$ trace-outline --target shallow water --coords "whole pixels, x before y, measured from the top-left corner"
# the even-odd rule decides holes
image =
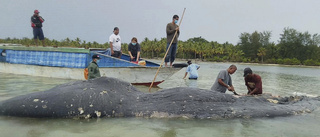
[[[155,137],[186,137],[221,136],[225,137],[252,136],[263,136],[267,137],[272,136],[297,137],[304,136],[308,137],[313,136],[319,136],[320,111],[319,109],[311,113],[308,113],[296,116],[271,118],[239,119],[210,120],[188,119],[156,119],[134,118],[104,118],[84,120],[64,119],[45,119],[23,118],[0,116],[0,137],[41,137],[74,136],[83,136],[98,137],[102,136],[115,137],[136,137],[140,136]],[[237,64],[239,70],[232,75],[233,85],[238,93],[246,93],[246,89],[242,75],[244,68],[250,66],[254,72],[260,75],[263,80],[263,91],[277,95],[284,96],[293,95],[294,91],[303,94],[307,94],[320,95],[318,88],[320,80],[320,68],[289,67],[283,66],[249,65]],[[7,74],[0,73],[0,100],[3,100],[20,95],[50,89],[56,85],[68,82],[73,80],[58,79]],[[210,89],[219,71],[226,68],[231,64],[221,63],[200,63],[199,75],[200,77],[197,81],[193,80],[186,80],[182,79],[186,70],[184,68],[167,80],[157,88],[152,89],[154,93],[161,88],[168,88],[180,86],[189,86]],[[148,87],[139,86],[137,88],[147,93]]]

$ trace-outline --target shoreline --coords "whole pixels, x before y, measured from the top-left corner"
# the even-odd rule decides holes
[[[288,67],[292,67],[309,68],[316,68],[320,69],[320,66],[314,66],[298,65],[292,65],[280,64],[276,64],[260,63],[253,63],[237,62],[219,62],[213,61],[215,62],[209,61],[203,61],[199,59],[186,59],[176,58],[175,61],[177,63],[185,63],[189,60],[190,60],[195,63],[203,63],[201,62],[210,63],[228,63],[232,64],[249,65],[256,65],[269,66],[273,66]],[[162,60],[162,58],[142,58],[144,59],[151,60],[160,64]]]

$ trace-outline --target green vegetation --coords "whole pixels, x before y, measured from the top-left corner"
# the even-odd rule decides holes
[[[269,31],[248,33],[241,33],[239,37],[239,42],[236,46],[227,42],[221,44],[213,41],[208,41],[200,37],[191,38],[186,41],[179,41],[177,53],[177,58],[188,59],[198,59],[206,61],[210,61],[225,62],[223,61],[236,62],[261,63],[283,64],[290,65],[299,65],[320,66],[320,35],[316,34],[310,34],[307,32],[303,33],[291,28],[284,28],[283,33],[280,37],[279,43],[270,42],[271,34]],[[166,48],[166,38],[156,39],[150,40],[146,38],[140,43],[142,51],[140,55],[144,58],[163,58]],[[60,41],[54,40],[50,40],[46,38],[45,41],[47,46],[60,47],[96,48],[109,48],[109,43],[100,44],[96,42],[89,42],[83,41],[78,38],[71,40],[68,38]],[[0,39],[0,43],[11,43],[29,46],[33,44],[33,40],[28,38],[18,39],[6,38],[8,39]],[[127,53],[128,44],[123,42],[122,47],[123,52]]]

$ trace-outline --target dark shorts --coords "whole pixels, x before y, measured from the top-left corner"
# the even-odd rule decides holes
[[[110,56],[118,58],[121,57],[122,54],[121,51],[114,51],[114,54]]]
[[[44,40],[44,35],[42,29],[43,28],[39,28],[35,27],[33,29],[34,40],[35,39],[39,38],[39,40]]]
[[[189,80],[197,80],[197,78],[189,78]]]

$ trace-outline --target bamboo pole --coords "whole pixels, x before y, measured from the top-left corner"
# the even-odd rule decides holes
[[[153,85],[154,81],[155,81],[160,69],[162,66],[164,62],[169,50],[170,50],[172,44],[176,36],[178,31],[176,29],[174,36],[169,45],[162,61],[158,69],[152,82],[149,88],[149,92],[151,92],[151,89]],[[182,23],[183,18],[186,8],[184,8],[183,13],[182,15],[178,26],[180,30],[181,21]]]

